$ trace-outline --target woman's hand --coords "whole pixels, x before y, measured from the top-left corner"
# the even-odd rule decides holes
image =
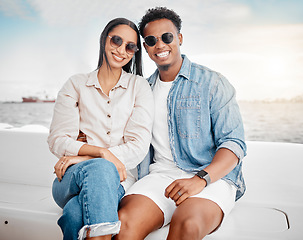
[[[126,179],[127,175],[126,173],[126,169],[123,163],[112,153],[107,149],[105,148],[100,147],[87,144],[84,144],[79,150],[78,155],[82,156],[86,156],[88,155],[92,157],[90,158],[103,158],[111,162],[115,165],[120,176],[120,182],[122,182]]]
[[[111,162],[115,165],[120,176],[120,182],[123,182],[127,177],[126,169],[124,165],[115,155],[111,153],[108,149],[102,148],[100,151],[100,156],[105,159]]]
[[[65,173],[67,168],[70,166],[86,160],[91,159],[91,157],[89,156],[63,156],[65,157],[61,157],[54,167],[55,171],[55,173],[59,181],[61,181]]]
[[[171,198],[175,203],[178,206],[185,200],[191,196],[195,195],[199,193],[204,189],[206,185],[206,181],[205,180],[198,177],[199,176],[194,176],[194,177],[187,179],[180,179],[176,180],[167,187],[165,191],[165,195],[167,198]]]

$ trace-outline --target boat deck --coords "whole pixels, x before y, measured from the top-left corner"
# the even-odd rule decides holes
[[[275,239],[288,240],[303,239],[303,182],[300,176],[303,163],[303,145],[298,144],[255,142],[248,142],[248,156],[244,159],[243,169],[248,191],[238,202],[233,210],[220,229],[203,239],[210,240],[221,240],[231,239],[235,240],[256,239]],[[0,198],[0,240],[25,239],[40,239],[51,240],[62,239],[62,234],[56,223],[62,211],[54,202],[51,196],[51,185],[54,178],[53,169],[56,158],[49,152],[46,140],[48,133],[47,129],[39,129],[34,131],[30,128],[23,128],[19,129],[0,129],[1,156],[0,161],[0,189],[1,193]],[[168,226],[149,235],[145,240],[161,240],[166,238]]]

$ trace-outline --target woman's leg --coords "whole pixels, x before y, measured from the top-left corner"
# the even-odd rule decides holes
[[[74,240],[78,239],[78,233],[83,226],[83,223],[82,210],[78,200],[78,196],[76,196],[71,199],[68,202],[63,209],[63,215],[59,218],[58,223],[58,224],[62,230],[64,236],[63,240]]]
[[[75,184],[71,184],[73,183],[74,174],[78,171],[77,169],[81,166],[77,164],[68,168],[61,182],[59,182],[57,178],[54,181],[52,191],[55,202],[63,209],[63,215],[59,218],[58,223],[62,231],[63,235],[63,240],[74,240],[78,239],[78,234],[79,230],[83,227],[83,223],[82,208],[80,204],[78,199],[78,195],[81,189]]]
[[[78,202],[81,208],[83,222],[83,226],[79,234],[81,238],[86,237],[89,229],[89,236],[91,237],[107,235],[111,235],[119,232],[120,227],[120,223],[117,212],[118,204],[124,193],[124,189],[120,184],[120,178],[116,168],[112,163],[104,159],[92,159],[72,166],[68,169],[61,182],[55,181],[53,187],[53,197],[60,207],[64,206],[73,196],[78,195]]]

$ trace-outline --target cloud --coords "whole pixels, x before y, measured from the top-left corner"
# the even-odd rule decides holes
[[[93,21],[97,21],[100,19],[106,19],[106,21],[116,17],[126,17],[134,21],[138,21],[143,14],[147,6],[152,6],[155,4],[165,3],[170,1],[163,1],[157,0],[152,3],[150,1],[138,0],[119,1],[105,0],[106,1],[94,0],[87,1],[79,0],[71,0],[51,1],[31,0],[27,0],[31,5],[40,15],[43,20],[47,23],[53,26],[59,25],[74,26],[80,25],[80,27]]]
[[[30,18],[30,11],[27,5],[24,1],[20,0],[0,0],[0,12],[4,13],[7,16],[17,16],[21,18],[28,19]]]
[[[302,52],[303,29],[303,24],[274,24],[269,25],[265,25],[261,26],[249,25],[243,26],[239,29],[237,33],[230,37],[235,45],[239,49],[245,49],[250,51],[254,51],[268,53],[280,53],[289,52],[296,53],[300,48]]]
[[[181,50],[192,60],[222,73],[232,82],[238,91],[238,96],[242,98],[266,97],[270,90],[279,95],[288,95],[292,86],[298,92],[303,92],[302,80],[303,44],[303,24],[262,24],[253,22],[254,14],[250,6],[236,2],[224,0],[191,0],[185,8],[183,0],[158,0],[154,1],[144,0],[115,1],[109,0],[104,1],[96,0],[85,1],[77,0],[46,1],[42,0],[0,0],[0,11],[9,16],[18,16],[25,20],[29,18],[39,21],[39,30],[28,31],[16,32],[16,38],[0,46],[0,81],[11,86],[22,85],[22,90],[29,89],[44,88],[58,90],[70,75],[80,72],[87,72],[93,70],[96,66],[98,54],[98,39],[101,31],[107,22],[114,17],[125,17],[138,22],[148,8],[156,6],[166,6],[176,11],[181,17],[183,21],[183,29],[184,43]],[[146,75],[151,74],[155,68],[144,52],[144,66]],[[279,65],[279,73],[273,69]],[[4,95],[7,91],[2,90]]]
[[[254,26],[246,26],[246,30],[242,29],[236,34],[231,36],[227,33],[221,33],[222,39],[229,39],[229,44],[225,44],[225,40],[220,43],[215,42],[216,46],[222,51],[211,51],[208,53],[192,54],[192,59],[201,64],[220,72],[224,75],[231,81],[238,91],[238,95],[240,99],[273,98],[289,98],[303,93],[303,75],[302,71],[303,61],[303,24],[296,24],[292,25],[276,25]],[[209,47],[215,49],[214,42],[207,42]]]
[[[226,27],[227,24],[236,22],[240,20],[248,19],[251,15],[250,8],[246,5],[238,3],[233,3],[232,1],[220,0],[213,0],[203,1],[195,0],[193,1],[188,1],[185,9],[184,5],[181,12],[186,22],[190,22],[191,25],[195,26],[199,25],[199,27],[204,26],[204,25],[209,26]],[[182,7],[181,3],[178,7]]]
[[[47,1],[41,0],[0,0],[0,10],[8,15],[15,15],[24,17],[28,17],[34,13],[49,25],[54,26],[60,25],[71,26],[84,25],[98,19],[111,19],[115,17],[127,17],[135,21],[139,21],[142,16],[148,8],[159,6],[166,6],[176,11],[182,18],[186,19],[186,24],[195,26],[198,25],[218,25],[224,22],[237,21],[240,19],[247,18],[250,14],[250,10],[246,5],[224,0],[203,0],[205,1],[196,0],[188,1],[185,8],[183,0],[130,0],[126,1],[98,0],[91,0],[87,1],[79,0],[63,0],[59,1],[51,0]]]

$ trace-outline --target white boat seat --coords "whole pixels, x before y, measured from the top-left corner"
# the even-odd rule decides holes
[[[302,216],[303,210],[303,185],[300,176],[302,167],[303,145],[299,144],[248,142],[248,155],[244,160],[244,175],[247,185],[247,192],[238,202],[233,210],[220,229],[203,239],[210,240],[221,240],[231,239],[235,240],[252,239],[300,239],[303,235],[303,220]],[[54,203],[51,194],[51,186],[54,178],[53,167],[57,159],[49,152],[46,140],[48,133],[47,129],[40,128],[39,131],[33,131],[30,127],[20,129],[4,129],[0,130],[1,155],[0,160],[0,236],[0,240],[14,240],[18,239],[29,240],[38,239],[51,240],[62,239],[61,231],[56,222],[63,211]],[[168,230],[167,226],[150,234],[145,240],[165,240]]]

